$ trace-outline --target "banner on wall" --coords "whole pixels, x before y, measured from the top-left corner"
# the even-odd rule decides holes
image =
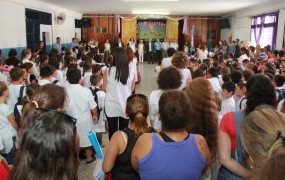
[[[151,38],[154,39],[159,39],[163,40],[165,38],[166,34],[166,20],[137,20],[137,39],[140,39],[147,40]]]

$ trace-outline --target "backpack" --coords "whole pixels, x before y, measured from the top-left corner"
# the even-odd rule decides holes
[[[102,91],[101,89],[95,87],[94,91],[90,86],[89,90],[90,89],[94,97],[94,101],[95,101],[97,105],[96,109],[97,107],[97,116],[99,121],[100,115],[100,111],[101,113],[102,109],[100,109],[98,103],[98,99],[97,92]]]
[[[14,107],[14,116],[15,120],[20,128],[21,120],[21,115],[17,107],[18,105],[22,105],[23,102],[22,97],[23,99],[23,94],[25,86],[21,86],[20,89],[18,100]]]
[[[278,94],[278,98],[277,99],[278,103],[285,98],[285,89],[281,88],[283,89],[276,89],[276,91]]]

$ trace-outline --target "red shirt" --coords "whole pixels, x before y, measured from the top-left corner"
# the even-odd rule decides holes
[[[225,114],[222,119],[220,125],[220,131],[221,129],[224,133],[228,134],[231,140],[231,150],[232,152],[235,151],[236,147],[236,129],[234,117],[232,112],[229,112]]]

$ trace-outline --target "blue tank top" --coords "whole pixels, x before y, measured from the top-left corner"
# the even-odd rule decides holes
[[[199,180],[202,175],[202,172],[205,166],[206,161],[200,153],[196,143],[194,134],[190,134],[189,138],[183,141],[179,142],[165,142],[159,139],[155,133],[153,133],[152,136],[153,145],[149,153],[143,158],[139,162],[139,173],[142,180],[157,179],[170,179],[189,180],[187,179],[195,180]]]

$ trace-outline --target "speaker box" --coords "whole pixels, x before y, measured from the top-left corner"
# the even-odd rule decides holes
[[[220,22],[220,29],[226,29],[230,28],[229,20],[227,19],[221,19]]]
[[[92,26],[91,22],[91,18],[83,18],[82,21],[82,27],[91,27]]]
[[[82,27],[82,23],[81,20],[75,19],[75,28],[81,28]]]

